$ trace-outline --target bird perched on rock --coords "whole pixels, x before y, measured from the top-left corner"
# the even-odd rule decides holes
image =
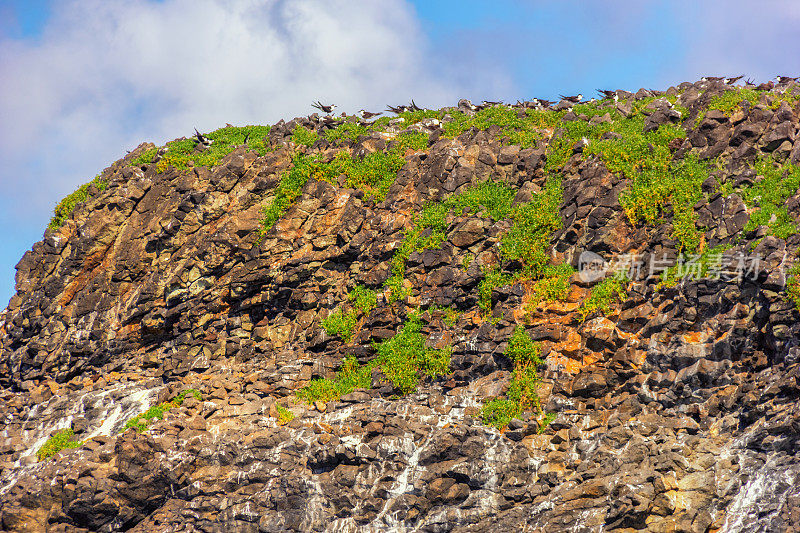
[[[198,143],[204,146],[209,146],[211,145],[213,141],[203,135],[195,128],[195,135],[193,140]]]
[[[731,77],[726,77],[722,80],[724,84],[732,85],[734,84],[738,81],[743,78],[743,74],[739,76]]]
[[[484,100],[480,105],[476,106],[478,110],[481,110],[496,106],[501,105],[504,103],[500,101],[488,101]]]
[[[325,105],[323,104],[319,101],[312,103],[312,107],[316,108],[323,112],[327,114],[330,114],[333,110],[333,109],[337,107],[335,104]]]
[[[798,80],[798,77],[778,76],[776,76],[775,81],[778,84],[787,84]]]
[[[751,87],[755,87],[756,85],[754,81],[750,78],[749,78],[745,80],[745,86]]]
[[[582,94],[579,94],[575,96],[569,96],[559,95],[562,100],[564,100],[568,101],[572,103],[578,103],[582,100],[583,96]]]
[[[618,101],[618,95],[616,91],[604,90],[598,89],[597,92],[602,95],[604,99],[613,99],[615,102]]]
[[[412,111],[420,111],[424,109],[416,105],[413,99],[412,98],[411,103],[408,107],[409,110]]]
[[[538,109],[542,109],[550,107],[555,102],[543,99],[534,98],[533,103],[534,101],[537,108]]]
[[[460,109],[464,109],[473,111],[477,111],[478,110],[477,106],[473,105],[471,101],[467,99],[461,99],[458,103],[458,108]]]
[[[376,113],[367,111],[363,109],[362,108],[359,112],[359,113],[363,119],[368,120],[372,118],[383,114],[380,112]]]
[[[402,105],[394,107],[395,106],[387,105],[387,111],[389,111],[393,113],[398,114],[409,111],[410,110],[408,106],[406,105]]]
[[[715,83],[722,81],[724,79],[723,77],[705,76],[703,77],[702,77],[700,81],[704,82],[708,82]]]

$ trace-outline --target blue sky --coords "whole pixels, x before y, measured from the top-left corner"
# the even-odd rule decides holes
[[[581,92],[587,96],[598,88],[662,88],[706,75],[746,75],[759,80],[800,73],[800,1],[761,0],[756,10],[751,0],[551,1],[517,0],[141,0],[0,0],[0,232],[0,306],[5,305],[13,291],[14,265],[42,234],[56,202],[142,141],[162,142],[190,133],[195,126],[205,131],[230,123],[269,123],[309,112],[312,99],[334,100],[343,110],[376,109],[409,100],[432,107],[454,104],[459,98],[516,100]]]

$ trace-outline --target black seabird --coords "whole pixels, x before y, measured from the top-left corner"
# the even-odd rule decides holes
[[[777,84],[785,84],[799,80],[798,79],[798,77],[778,76],[776,76],[775,80]]]
[[[743,78],[743,74],[739,76],[733,77],[727,77],[723,79],[723,83],[726,84],[732,85],[734,84],[742,78]]]
[[[752,79],[748,78],[749,79],[745,80],[745,85],[753,87],[757,85],[755,83]]]
[[[370,112],[363,109],[362,108],[359,112],[359,113],[363,119],[368,120],[372,118],[378,116],[383,114],[379,112],[377,113]]]
[[[565,100],[576,104],[580,102],[582,100],[583,96],[582,94],[579,94],[575,96],[569,96],[559,95],[562,100]]]
[[[405,105],[394,107],[390,105],[387,105],[387,111],[389,111],[393,113],[398,114],[409,111],[409,107]]]
[[[316,108],[323,112],[327,114],[330,114],[337,106],[333,104],[329,105],[325,105],[318,101],[312,104],[312,107]]]
[[[706,76],[702,78],[701,79],[702,82],[709,82],[714,83],[722,81],[725,78],[721,77]]]
[[[212,141],[203,135],[195,128],[195,142],[196,142],[203,145],[204,146],[208,146],[212,144]]]
[[[470,100],[466,99],[461,99],[458,103],[458,108],[461,109],[465,109],[473,111],[477,111],[478,107],[473,104]]]
[[[615,102],[618,101],[618,96],[616,91],[604,90],[598,89],[597,92],[602,95],[604,99],[613,99]]]
[[[421,108],[415,104],[414,100],[412,98],[410,106],[408,106],[408,109],[412,111],[420,111],[424,108]]]

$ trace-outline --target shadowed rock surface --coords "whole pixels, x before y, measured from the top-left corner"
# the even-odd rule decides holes
[[[311,177],[273,228],[260,235],[262,213],[298,151],[330,159],[338,150],[359,155],[383,150],[406,126],[401,122],[341,144],[322,139],[305,148],[291,142],[297,124],[324,133],[325,125],[316,115],[274,125],[265,156],[240,145],[212,167],[158,168],[158,163],[132,164],[153,145],[145,144],[101,173],[108,186],[77,206],[59,229],[49,229],[17,265],[17,291],[0,320],[0,531],[461,531],[791,531],[800,525],[800,356],[798,312],[785,291],[800,237],[771,230],[774,220],[748,227],[758,208],[741,188],[762,180],[753,163],[767,155],[786,168],[800,162],[800,107],[792,84],[764,89],[761,100],[726,113],[708,105],[731,87],[697,81],[660,93],[619,91],[620,101],[601,103],[611,114],[566,111],[528,148],[504,140],[501,126],[468,130],[450,139],[442,131],[449,118],[423,120],[410,127],[429,136],[428,147],[403,151],[404,165],[380,202],[348,182]],[[644,113],[644,132],[676,124],[686,135],[669,142],[672,158],[715,162],[693,211],[701,241],[698,253],[723,244],[725,258],[758,257],[744,276],[708,276],[665,284],[656,276],[634,276],[607,312],[580,313],[596,284],[572,275],[565,297],[535,301],[533,281],[520,277],[490,289],[489,310],[481,310],[480,283],[493,266],[510,275],[520,267],[500,252],[513,221],[466,210],[447,214],[442,245],[409,254],[403,279],[409,295],[390,302],[391,261],[424,204],[456,196],[489,179],[513,188],[517,206],[542,193],[552,171],[561,177],[560,227],[551,232],[546,250],[550,262],[577,265],[584,249],[611,261],[633,253],[645,258],[643,273],[653,267],[653,257],[675,261],[683,251],[670,206],[652,223],[631,220],[619,200],[632,183],[590,150],[594,139],[570,141],[566,160],[554,170],[546,167],[570,120],[598,124]],[[375,343],[392,338],[416,308],[429,348],[453,347],[450,371],[434,379],[423,376],[416,391],[404,396],[375,368],[371,386],[327,402],[303,403],[294,395],[315,378],[332,378],[348,354],[365,364],[376,357]],[[519,324],[541,348],[540,412],[527,410],[501,431],[482,423],[484,401],[504,393],[512,374],[507,341]],[[321,324],[358,284],[377,291],[377,306],[360,317],[350,342],[327,334]],[[129,419],[189,388],[198,390],[142,432],[124,428]],[[55,430],[71,428],[84,444],[39,462],[35,454]],[[800,215],[797,186],[783,204],[793,225]],[[294,419],[282,419],[280,406],[292,412]]]

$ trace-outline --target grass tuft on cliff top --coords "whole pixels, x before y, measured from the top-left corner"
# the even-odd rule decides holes
[[[267,138],[271,126],[256,126],[252,125],[240,127],[224,127],[204,135],[212,141],[211,145],[202,149],[193,138],[171,141],[165,144],[166,151],[156,165],[157,172],[162,173],[171,167],[182,171],[192,166],[200,166],[211,167],[215,165],[238,146],[244,145],[261,155],[265,155],[270,149],[269,142]],[[152,149],[143,153],[135,160],[131,164],[135,166],[151,163],[159,149]]]
[[[75,191],[60,201],[54,209],[54,214],[48,226],[51,230],[56,230],[61,227],[70,215],[77,205],[89,199],[92,195],[90,192],[92,186],[102,193],[108,186],[108,181],[103,179],[98,175],[90,182],[82,185]]]

